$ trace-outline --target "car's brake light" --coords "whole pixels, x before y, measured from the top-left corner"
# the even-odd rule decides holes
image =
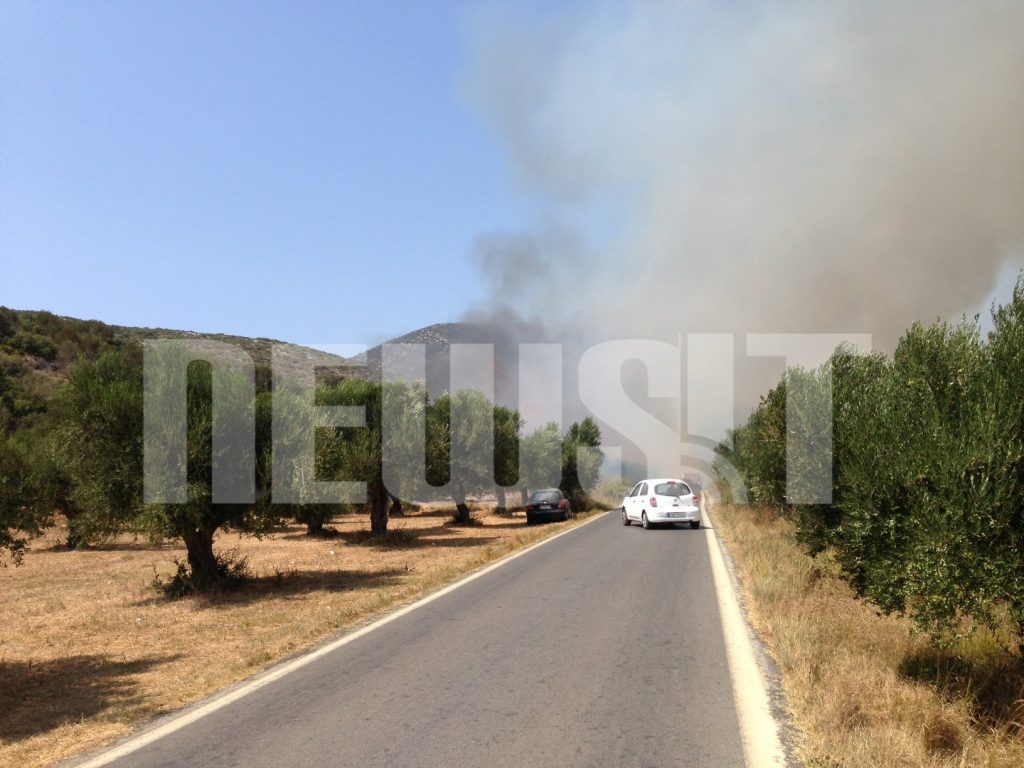
[[[560,509],[565,509],[567,506],[567,501],[565,500],[561,500],[558,505],[559,510]]]
[[[655,507],[657,507],[657,498],[653,496],[650,499],[650,506]]]
[[[693,494],[692,495],[692,502],[694,506],[699,506],[699,495],[695,493]]]

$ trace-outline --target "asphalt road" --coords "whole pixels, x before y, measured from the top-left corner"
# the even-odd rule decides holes
[[[743,757],[708,553],[707,530],[624,528],[615,512],[538,548],[114,763],[122,768],[205,767],[290,768],[294,766],[415,767],[421,768],[579,766],[618,768],[665,768],[669,766],[741,768]]]

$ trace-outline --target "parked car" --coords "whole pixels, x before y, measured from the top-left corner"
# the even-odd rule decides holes
[[[573,514],[568,500],[559,488],[537,489],[532,493],[526,506],[527,525],[531,525],[542,520],[568,520]]]
[[[638,522],[646,529],[659,525],[673,525],[677,523],[688,523],[694,530],[701,526],[700,496],[693,491],[688,483],[681,479],[668,479],[649,479],[640,481],[623,499],[621,512],[623,525],[628,526],[633,522]]]

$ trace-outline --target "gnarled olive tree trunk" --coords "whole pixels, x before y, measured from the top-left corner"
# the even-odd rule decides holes
[[[187,559],[190,569],[193,583],[196,589],[201,590],[216,585],[221,579],[217,561],[213,548],[214,528],[206,527],[183,532],[182,536],[187,550]]]
[[[468,524],[471,520],[470,510],[466,501],[466,493],[460,488],[456,487],[453,491],[452,497],[455,503],[456,510],[452,521],[457,524]]]

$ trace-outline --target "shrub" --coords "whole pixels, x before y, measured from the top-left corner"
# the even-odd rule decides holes
[[[812,554],[830,548],[853,588],[885,611],[903,611],[934,638],[947,641],[981,626],[1011,626],[1019,640],[1024,634],[1024,376],[1024,279],[1020,280],[1009,304],[993,310],[994,329],[983,341],[977,321],[913,326],[900,340],[891,358],[879,354],[858,355],[841,348],[817,371],[793,370],[763,398],[748,420],[717,452],[738,469],[753,502],[784,506],[787,502],[787,469],[797,489],[802,475],[820,470],[815,457],[826,453],[811,440],[809,450],[786,457],[786,437],[810,420],[831,383],[833,429],[832,500],[827,504],[802,506],[794,511],[800,543]]]
[[[52,340],[44,336],[29,332],[19,331],[11,338],[9,345],[14,349],[31,356],[38,357],[51,362],[57,357],[57,347]]]
[[[168,579],[163,579],[158,575],[154,575],[153,586],[157,591],[170,598],[180,598],[205,591],[209,591],[209,583],[198,583],[189,565],[181,560],[175,559],[176,572]],[[229,591],[239,589],[252,576],[247,559],[234,552],[218,553],[215,557],[217,577],[214,582],[217,589]]]

